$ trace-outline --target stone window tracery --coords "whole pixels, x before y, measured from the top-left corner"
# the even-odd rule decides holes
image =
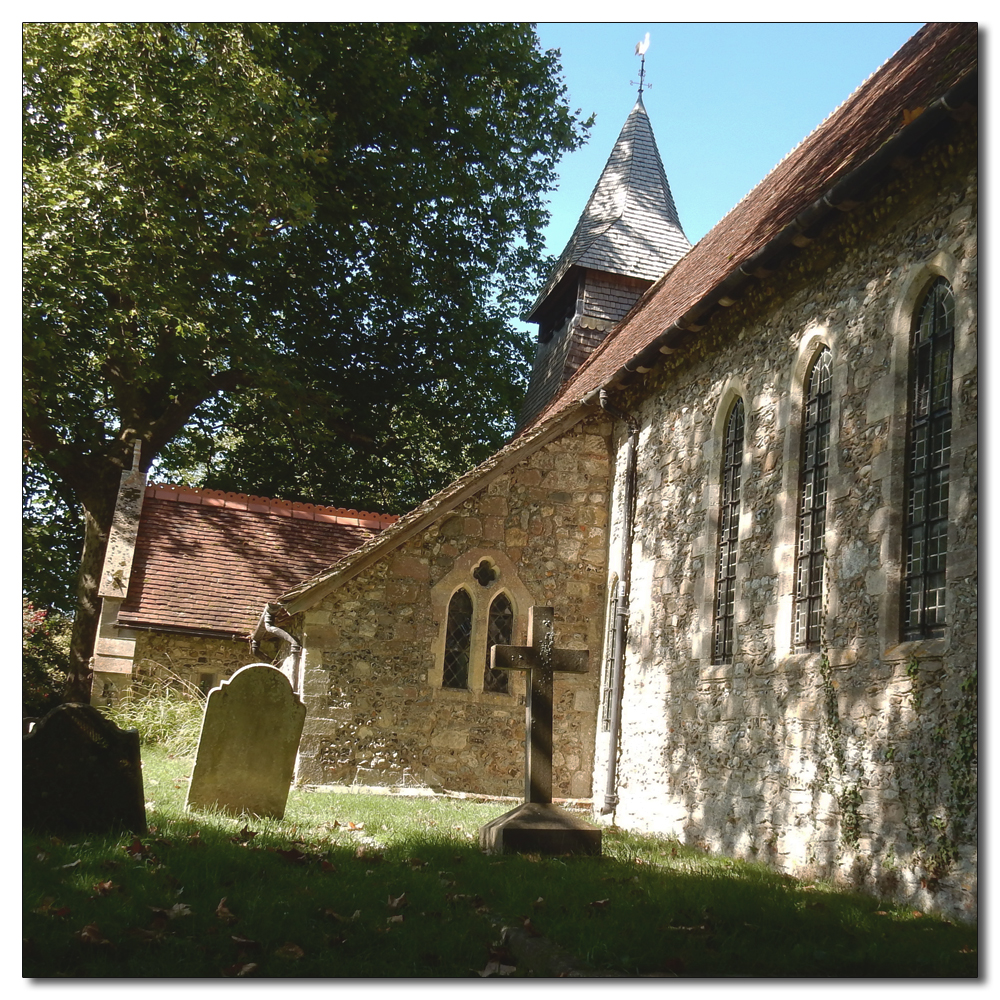
[[[821,639],[824,587],[825,541],[828,473],[829,469],[832,390],[832,352],[824,345],[809,371],[804,409],[802,462],[799,495],[799,519],[796,564],[794,641],[797,648],[817,649]]]
[[[907,463],[905,557],[903,588],[903,628],[905,639],[919,639],[941,635],[946,621],[945,608],[949,486],[952,414],[952,374],[955,320],[954,295],[948,280],[939,277],[926,293],[917,317],[912,338]]]
[[[516,565],[502,552],[474,549],[459,556],[451,569],[431,589],[432,612],[440,630],[434,644],[434,665],[429,669],[427,678],[430,686],[453,693],[464,692],[475,698],[504,696],[521,697],[524,683],[506,671],[494,671],[490,666],[490,653],[494,645],[518,644],[524,641],[522,617],[534,601],[518,577]]]
[[[741,474],[744,442],[744,406],[742,398],[737,398],[731,408],[726,427],[722,465],[714,624],[714,662],[722,663],[732,659],[734,643],[736,566],[739,532]]]

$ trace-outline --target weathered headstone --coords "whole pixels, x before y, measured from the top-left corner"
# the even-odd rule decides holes
[[[147,832],[138,731],[119,728],[98,710],[89,705],[70,703],[57,706],[39,721],[23,739],[22,809],[24,826],[35,831],[57,833],[104,833],[125,829],[137,834]]]
[[[294,770],[296,755],[306,713],[305,705],[296,696],[286,675],[268,664],[251,664],[240,669],[229,679],[210,692],[204,715],[195,764],[186,801],[186,808],[217,808],[234,815],[246,814],[279,819],[283,817]]]
[[[529,611],[529,645],[524,647],[497,645],[492,648],[491,666],[495,669],[527,670],[525,803],[480,828],[480,846],[489,853],[528,852],[550,854],[578,853],[601,854],[602,830],[552,804],[552,786],[553,672],[587,673],[589,653],[585,650],[556,649],[554,645],[554,616],[552,607],[532,607]]]

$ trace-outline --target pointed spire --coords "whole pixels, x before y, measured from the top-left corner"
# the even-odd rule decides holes
[[[526,318],[532,320],[540,307],[572,265],[653,281],[658,278],[684,255],[691,246],[682,229],[648,117],[640,95],[626,121],[599,180],[567,245],[557,262],[543,290]]]

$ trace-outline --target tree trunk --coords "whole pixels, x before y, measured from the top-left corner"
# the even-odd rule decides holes
[[[98,593],[108,541],[114,513],[120,473],[113,465],[99,474],[101,480],[83,502],[85,529],[83,548],[77,582],[77,602],[71,637],[69,668],[63,701],[89,703],[91,695],[93,650],[98,629],[102,600]]]

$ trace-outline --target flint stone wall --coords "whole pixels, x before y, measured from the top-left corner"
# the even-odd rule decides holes
[[[975,917],[977,876],[977,623],[976,619],[977,457],[977,190],[974,134],[925,155],[923,166],[903,174],[770,280],[762,282],[622,401],[642,424],[619,790],[618,824],[676,835],[689,844],[758,860],[806,877],[829,877],[928,909]],[[946,638],[902,643],[899,626],[905,469],[907,354],[913,311],[936,273],[946,273],[957,295]],[[820,342],[833,349],[834,400],[826,542],[828,599],[822,652],[796,652],[792,634],[801,382]],[[720,450],[727,400],[744,398],[746,422],[737,579],[737,651],[728,664],[712,663],[713,594],[717,540]],[[617,488],[610,565],[620,548],[621,490]],[[608,744],[599,737],[595,784],[604,782]]]
[[[528,457],[520,466],[491,480],[484,489],[335,591],[294,620],[291,631],[302,635],[305,649],[304,696],[308,709],[296,781],[315,784],[364,782],[405,783],[410,776],[456,790],[519,796],[524,792],[524,675],[513,674],[508,695],[486,692],[474,677],[468,691],[443,688],[440,658],[451,581],[468,578],[474,598],[477,585],[468,573],[483,557],[495,561],[501,574],[487,597],[502,587],[515,599],[514,643],[526,643],[527,614],[530,604],[554,606],[557,645],[591,650],[591,671],[586,675],[555,675],[553,793],[556,797],[586,797],[591,793],[597,685],[602,636],[606,566],[609,454],[607,422],[601,416]],[[469,673],[482,672],[483,662],[474,651]]]

